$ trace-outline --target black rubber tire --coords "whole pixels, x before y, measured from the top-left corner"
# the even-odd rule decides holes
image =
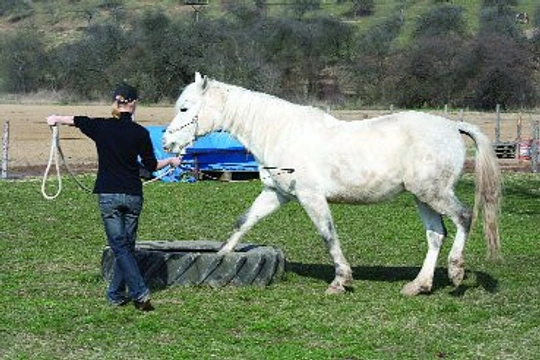
[[[286,261],[282,251],[276,247],[241,244],[237,245],[234,252],[221,256],[217,256],[217,252],[223,243],[215,241],[145,241],[136,243],[135,255],[146,284],[152,289],[162,289],[172,285],[208,285],[212,287],[257,285],[265,286],[277,281],[283,276]],[[107,282],[111,277],[114,264],[114,255],[110,247],[106,246],[103,251],[102,258],[102,276]]]

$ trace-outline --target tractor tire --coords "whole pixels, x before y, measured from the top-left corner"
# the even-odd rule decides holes
[[[286,261],[282,251],[274,247],[249,244],[240,244],[236,246],[235,251],[221,256],[216,255],[223,243],[215,241],[145,241],[136,243],[135,255],[142,275],[150,289],[162,289],[172,285],[188,286],[193,285],[208,285],[212,287],[257,285],[258,286],[266,286],[278,280],[283,276]],[[103,251],[101,264],[103,277],[107,282],[111,278],[115,260],[114,255],[110,247],[106,246]]]

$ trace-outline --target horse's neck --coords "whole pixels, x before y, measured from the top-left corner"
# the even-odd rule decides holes
[[[227,131],[248,149],[260,161],[264,161],[265,150],[268,145],[268,136],[274,132],[273,128],[280,119],[270,118],[271,111],[269,102],[273,102],[275,99],[265,94],[255,92],[234,86],[224,84],[220,84],[228,94],[226,98],[222,120],[222,128]]]
[[[268,148],[274,148],[282,142],[290,141],[290,136],[294,136],[307,127],[313,127],[323,124],[327,126],[329,122],[340,122],[336,119],[317,109],[294,104],[267,94],[255,92],[231,85],[217,83],[224,93],[229,94],[223,98],[225,102],[221,128],[228,132],[250,151],[260,161],[264,161]]]

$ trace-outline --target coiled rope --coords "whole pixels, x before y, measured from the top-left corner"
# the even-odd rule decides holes
[[[59,136],[59,126],[50,126],[52,133],[52,138],[48,162],[42,181],[41,190],[43,197],[48,200],[52,200],[58,197],[62,190],[62,179],[60,169],[60,159],[70,175],[81,188],[87,192],[91,192],[91,190],[79,181],[67,163],[60,145]],[[54,161],[56,172],[57,188],[55,193],[51,195],[48,194],[46,190],[46,184],[52,164]]]

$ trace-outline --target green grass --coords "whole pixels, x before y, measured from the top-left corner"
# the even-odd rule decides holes
[[[0,304],[0,358],[5,359],[435,359],[538,359],[540,347],[540,288],[537,277],[540,266],[540,177],[528,174],[505,175],[505,195],[501,218],[501,232],[504,262],[485,261],[486,250],[479,224],[466,247],[467,276],[462,286],[455,289],[445,276],[449,241],[442,252],[432,294],[409,298],[399,295],[401,287],[416,276],[426,251],[423,231],[410,195],[404,195],[389,203],[360,207],[333,204],[332,209],[345,253],[354,268],[354,290],[342,296],[325,296],[324,292],[334,273],[324,247],[303,210],[296,204],[290,204],[257,225],[243,241],[278,246],[286,253],[289,264],[283,280],[265,288],[253,287],[215,289],[207,287],[171,287],[153,294],[156,311],[144,315],[130,306],[119,309],[109,308],[104,298],[105,283],[100,276],[100,257],[105,242],[95,197],[80,191],[72,181],[66,179],[64,192],[55,202],[41,199],[38,180],[2,181],[0,185],[2,204],[0,219]],[[250,204],[260,190],[260,182],[240,183],[201,182],[193,184],[153,184],[146,187],[146,203],[140,226],[140,240],[173,240],[226,239],[235,220]],[[464,202],[471,204],[474,184],[468,175],[460,182],[458,191]],[[86,176],[82,180],[90,184],[94,177]]]

